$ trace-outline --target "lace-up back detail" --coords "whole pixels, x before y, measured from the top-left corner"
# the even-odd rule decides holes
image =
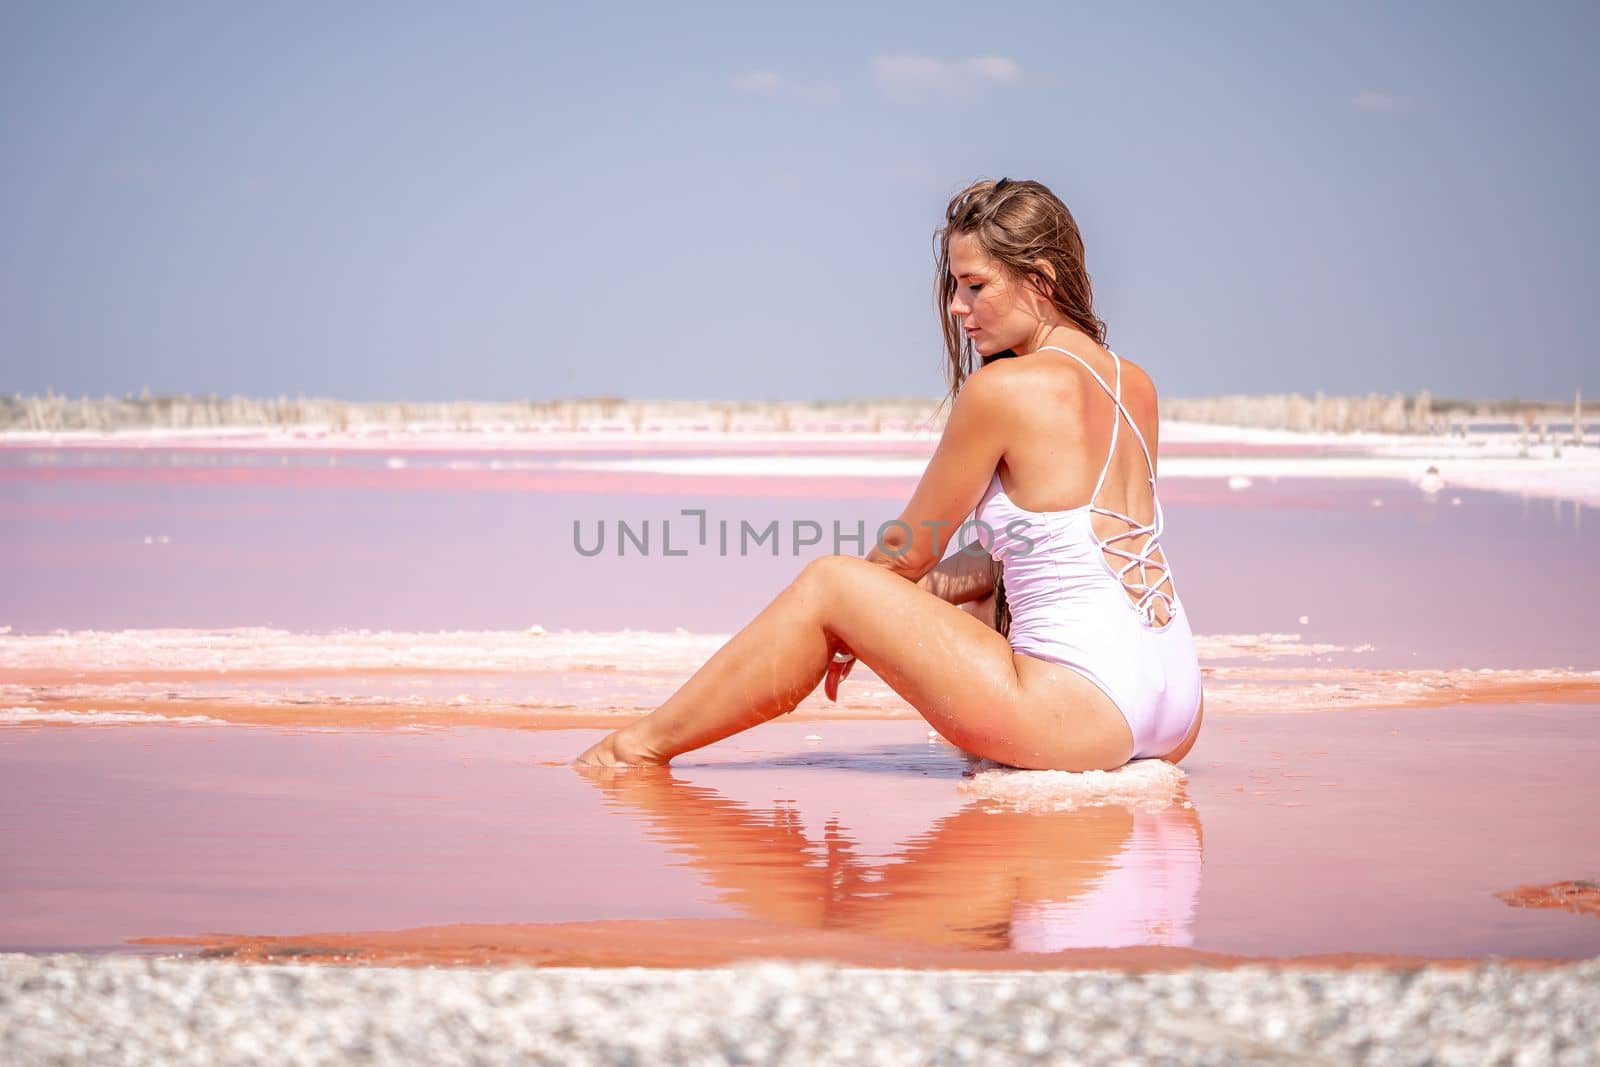
[[[1121,360],[1110,349],[1115,367],[1115,388],[1107,384],[1103,377],[1078,355],[1058,346],[1047,345],[1040,348],[1059,352],[1077,361],[1111,397],[1116,409],[1108,454],[1090,498],[1088,509],[1091,514],[1103,515],[1127,525],[1128,530],[1103,539],[1091,532],[1104,557],[1108,557],[1107,564],[1132,601],[1135,609],[1148,625],[1166,624],[1176,611],[1174,587],[1164,551],[1159,559],[1151,555],[1160,550],[1159,538],[1164,528],[1164,520],[1156,490],[1156,472],[1148,446],[1138,426],[1121,398]],[[1127,514],[1099,506],[1097,502],[1111,468],[1123,419],[1127,422],[1144,455],[1154,514],[1153,521],[1145,525]],[[1156,603],[1163,604],[1165,619],[1157,619]]]
[[[1006,493],[997,467],[973,514],[983,546],[1001,566],[1010,618],[1007,637],[1015,653],[1058,665],[1083,676],[1118,706],[1134,738],[1133,758],[1158,757],[1174,751],[1186,737],[1199,712],[1203,684],[1186,607],[1175,586],[1160,540],[1164,525],[1149,446],[1121,398],[1122,364],[1117,354],[1114,388],[1078,355],[1053,345],[1046,346],[1075,360],[1088,370],[1115,404],[1110,450],[1088,503],[1064,510],[1035,511],[1021,507]],[[1125,419],[1143,451],[1151,494],[1152,522],[1145,523],[1101,503]],[[1143,510],[1134,504],[1123,504],[1130,511]]]

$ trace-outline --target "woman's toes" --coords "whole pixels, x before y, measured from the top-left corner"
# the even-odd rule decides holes
[[[607,766],[614,764],[608,757],[605,752],[606,741],[601,741],[589,747],[572,762],[577,766]]]

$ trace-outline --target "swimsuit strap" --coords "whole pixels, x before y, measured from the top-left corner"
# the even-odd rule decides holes
[[[1115,362],[1116,374],[1116,389],[1112,388],[1096,370],[1078,355],[1058,346],[1042,345],[1040,351],[1048,349],[1060,352],[1079,362],[1114,401],[1120,416],[1114,423],[1112,443],[1114,453],[1117,431],[1121,419],[1125,418],[1140,445],[1145,457],[1152,485],[1155,481],[1155,469],[1147,443],[1120,396],[1121,370],[1120,358],[1112,351],[1108,349]],[[1112,458],[1109,454],[1093,495],[1097,497],[1110,466]]]
[[[1080,363],[1112,399],[1117,410],[1108,455],[1091,496],[1089,511],[1124,521],[1131,529],[1102,540],[1090,530],[1102,552],[1127,561],[1114,574],[1128,592],[1141,594],[1133,606],[1150,622],[1154,622],[1154,604],[1157,599],[1166,605],[1169,620],[1175,612],[1174,598],[1175,589],[1170,570],[1164,561],[1150,558],[1150,553],[1158,547],[1158,540],[1164,528],[1164,517],[1156,491],[1156,471],[1148,446],[1137,424],[1121,398],[1121,361],[1114,351],[1108,350],[1115,361],[1115,389],[1083,358],[1059,346],[1045,345],[1038,350],[1050,349],[1066,355]],[[1128,515],[1095,504],[1106,480],[1114,457],[1120,425],[1123,419],[1127,421],[1145,456],[1155,514],[1153,523],[1143,525]],[[1141,551],[1133,552],[1112,545],[1117,542],[1144,536],[1149,535]],[[1147,582],[1149,569],[1155,570],[1161,575],[1153,585]],[[1138,568],[1138,580],[1131,579],[1128,573]],[[1171,592],[1162,590],[1165,585]]]

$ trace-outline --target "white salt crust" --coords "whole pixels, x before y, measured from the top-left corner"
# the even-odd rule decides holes
[[[200,725],[226,725],[225,721],[203,716],[169,716],[144,712],[89,709],[81,710],[67,710],[59,709],[43,710],[32,707],[0,707],[0,725],[42,725],[47,724],[88,725],[173,724]]]
[[[1179,767],[1160,759],[1140,759],[1111,771],[1096,770],[1081,772],[1023,770],[1001,766],[987,761],[978,761],[976,773],[958,784],[962,793],[996,802],[1011,810],[1027,812],[1063,811],[1116,804],[1151,813],[1164,810],[1179,801],[1187,775]]]

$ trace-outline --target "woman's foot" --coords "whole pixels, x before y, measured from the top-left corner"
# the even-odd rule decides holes
[[[626,730],[619,730],[611,733],[581,754],[573,763],[578,766],[625,767],[666,766],[669,760],[655,756],[636,744],[631,743],[623,736]]]

